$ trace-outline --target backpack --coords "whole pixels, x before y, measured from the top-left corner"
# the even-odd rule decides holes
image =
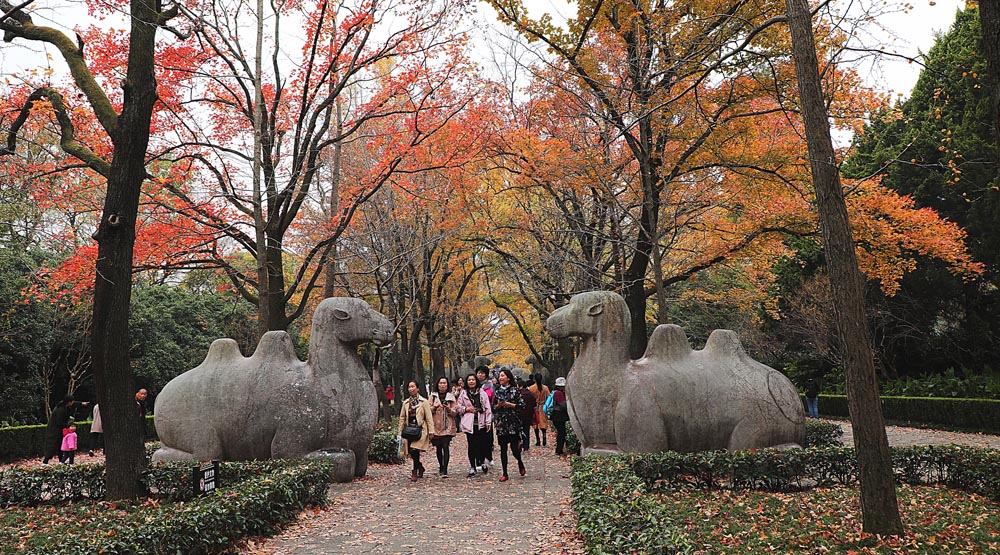
[[[543,411],[547,417],[550,417],[554,402],[554,391],[550,393],[550,394],[543,406]]]

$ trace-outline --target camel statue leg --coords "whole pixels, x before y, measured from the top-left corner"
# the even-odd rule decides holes
[[[177,461],[185,461],[196,460],[195,456],[191,453],[169,447],[163,446],[153,453],[151,460],[154,463]]]
[[[368,450],[358,449],[354,451],[355,458],[354,475],[356,477],[362,477],[366,475],[368,463]]]

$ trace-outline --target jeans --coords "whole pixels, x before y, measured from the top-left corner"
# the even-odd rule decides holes
[[[814,418],[819,418],[818,407],[818,397],[806,397],[806,401],[808,412],[809,417]]]

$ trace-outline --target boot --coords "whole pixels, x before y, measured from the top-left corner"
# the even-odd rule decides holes
[[[417,474],[417,478],[422,478],[424,475],[424,471],[425,471],[424,467],[421,463],[417,468],[416,472]]]
[[[418,472],[415,468],[411,471],[411,475],[410,479],[412,482],[416,482],[418,478]]]

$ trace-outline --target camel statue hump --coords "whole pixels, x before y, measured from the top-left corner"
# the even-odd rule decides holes
[[[222,338],[212,342],[202,366],[214,366],[233,362],[244,358],[236,341],[230,338]]]
[[[707,340],[703,352],[713,357],[719,357],[723,358],[736,357],[746,353],[736,333],[731,330],[717,329],[712,331]]]
[[[685,333],[681,327],[671,324],[664,324],[656,327],[650,338],[643,358],[653,358],[665,360],[676,360],[684,357],[691,353],[692,349]]]
[[[269,331],[262,336],[251,358],[256,361],[278,362],[291,361],[298,361],[298,358],[294,350],[294,346],[289,335],[284,331]]]

